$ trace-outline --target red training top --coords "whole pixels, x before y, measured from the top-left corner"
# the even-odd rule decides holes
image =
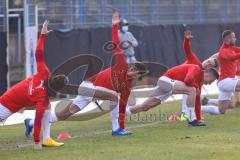
[[[184,46],[184,52],[186,57],[186,61],[183,63],[188,64],[194,64],[200,66],[200,68],[202,68],[202,64],[201,62],[195,54],[191,49],[190,43],[190,39],[185,38],[184,41],[183,48]]]
[[[48,99],[46,88],[44,84],[45,81],[51,74],[46,65],[44,61],[44,51],[43,47],[45,38],[45,35],[42,34],[39,39],[38,42],[35,55],[36,56],[37,68],[37,74],[34,75],[20,82],[15,85],[10,89],[3,94],[0,99],[0,103],[14,113],[25,107],[30,106],[35,106],[36,108],[35,120],[34,125],[34,141],[39,143],[40,139],[40,134],[42,123],[42,119],[46,108],[48,107],[49,103],[49,97]]]
[[[236,74],[237,70],[238,61],[240,58],[240,47],[232,46],[230,46],[223,44],[220,49],[219,52],[218,61],[219,59],[219,70],[220,74],[219,81],[224,79],[227,78],[234,78]]]

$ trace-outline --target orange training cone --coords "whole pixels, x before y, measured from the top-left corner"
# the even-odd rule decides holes
[[[60,139],[67,139],[71,138],[71,135],[67,133],[60,133],[57,138]]]

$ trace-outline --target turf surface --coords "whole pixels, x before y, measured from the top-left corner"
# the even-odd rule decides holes
[[[240,115],[240,109],[235,109],[231,110],[225,115],[214,116],[210,115],[204,115],[205,121],[208,127],[203,127],[197,128],[189,127],[183,122],[165,122],[167,115],[173,113],[180,114],[180,101],[163,104],[162,106],[148,112],[127,119],[127,125],[134,135],[127,137],[112,137],[110,130],[111,128],[109,115],[104,116],[97,119],[86,122],[60,122],[52,125],[52,135],[55,139],[58,133],[65,132],[69,133],[74,137],[64,141],[66,146],[59,148],[44,148],[40,151],[34,151],[30,141],[25,140],[24,135],[24,125],[19,125],[0,127],[0,160],[36,160],[41,159],[48,160],[81,160],[106,160],[110,159],[125,160],[131,160],[135,159],[140,160],[191,160],[207,160],[205,159],[218,160],[235,160],[239,159],[240,147],[240,127],[239,123]]]

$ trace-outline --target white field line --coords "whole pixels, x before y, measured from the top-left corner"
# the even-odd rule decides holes
[[[71,137],[71,139],[81,138],[86,137],[91,137],[93,136],[106,134],[109,133],[110,135],[112,130],[106,130],[104,131],[98,131],[91,134],[76,135],[76,136]],[[170,122],[172,121],[168,121],[167,120],[163,121],[160,121],[152,122],[144,124],[138,124],[134,126],[127,127],[127,129],[132,129],[144,127],[149,126],[151,126],[162,123]],[[33,143],[29,143],[25,144],[21,144],[17,145],[17,148],[24,148],[28,147],[33,146]]]

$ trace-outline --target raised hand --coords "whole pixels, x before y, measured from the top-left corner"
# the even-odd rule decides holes
[[[112,17],[112,24],[115,25],[119,23],[120,21],[120,16],[118,11],[114,11],[116,12],[113,12]]]
[[[42,29],[41,34],[47,34],[51,32],[53,30],[48,30],[48,26],[49,22],[48,20],[45,20],[43,24],[43,25]]]
[[[193,37],[191,34],[191,32],[192,31],[189,30],[185,31],[184,36],[184,37],[188,39],[194,38]]]

